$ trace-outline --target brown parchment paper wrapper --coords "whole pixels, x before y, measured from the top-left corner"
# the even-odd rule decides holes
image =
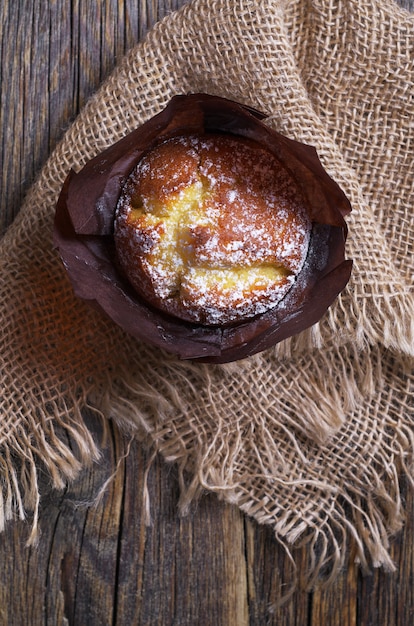
[[[322,568],[332,579],[352,553],[363,566],[393,567],[388,550],[389,537],[401,527],[404,514],[400,492],[402,475],[413,482],[413,269],[414,212],[412,122],[414,115],[412,50],[414,42],[414,17],[387,1],[307,2],[195,0],[157,25],[142,44],[133,49],[88,104],[49,159],[23,205],[18,218],[2,240],[0,256],[2,392],[0,426],[0,527],[13,517],[34,510],[31,540],[35,540],[39,507],[38,470],[47,471],[55,488],[61,488],[100,453],[81,416],[87,405],[136,434],[150,439],[155,449],[180,468],[183,512],[205,488],[237,506],[261,523],[268,524],[288,551],[305,542],[310,553],[309,570],[303,573],[311,585]],[[355,261],[351,282],[318,324],[271,350],[229,366],[184,362],[135,340],[76,298],[52,243],[53,214],[59,192],[70,169],[77,171],[92,157],[164,108],[174,93],[205,92],[237,100],[266,113],[266,123],[293,139],[315,146],[326,170],[349,196],[353,209],[349,217],[348,257]],[[58,433],[63,426],[78,443],[76,455]]]
[[[105,313],[124,330],[140,340],[164,349],[181,358],[213,363],[226,363],[252,356],[309,327],[319,320],[349,280],[353,261],[344,258],[347,232],[345,217],[352,210],[349,201],[333,179],[326,174],[313,147],[289,139],[262,123],[263,115],[227,99],[205,94],[176,95],[161,112],[89,161],[78,174],[71,170],[65,181],[56,206],[53,240],[68,274],[75,294]],[[244,319],[235,324],[220,326],[206,325],[184,321],[162,312],[138,296],[119,267],[115,251],[114,222],[117,204],[125,183],[144,153],[165,139],[185,133],[199,133],[222,132],[253,139],[273,153],[290,174],[291,180],[300,190],[312,225],[306,262],[289,291],[278,305],[250,319]]]

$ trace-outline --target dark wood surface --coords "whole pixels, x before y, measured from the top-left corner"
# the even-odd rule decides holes
[[[407,521],[403,532],[394,539],[391,551],[398,571],[391,575],[378,571],[363,577],[355,566],[345,571],[330,588],[309,592],[297,590],[281,608],[269,608],[289,590],[280,583],[292,577],[291,563],[269,529],[256,525],[237,509],[219,502],[214,495],[206,495],[185,519],[176,512],[179,494],[176,471],[158,458],[153,461],[147,478],[152,520],[147,526],[144,511],[144,470],[150,458],[142,446],[135,442],[98,506],[89,505],[126,451],[128,444],[111,425],[111,438],[101,461],[60,494],[43,485],[39,545],[28,549],[25,544],[29,528],[23,523],[10,524],[0,538],[0,626],[143,625],[185,625],[382,626],[408,626],[414,623],[414,511],[412,494],[407,490]],[[141,38],[156,20],[185,3],[181,0],[3,0],[0,4],[1,41],[0,54],[0,116],[1,176],[0,233],[10,224],[36,174],[80,108],[128,48]],[[89,416],[89,424],[99,437],[99,425]],[[400,0],[400,5],[414,9],[414,0]],[[304,562],[305,554],[298,552],[299,563]]]

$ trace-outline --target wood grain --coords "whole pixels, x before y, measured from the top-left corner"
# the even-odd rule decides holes
[[[293,580],[294,573],[291,562],[270,531],[245,517],[238,509],[222,503],[214,495],[204,495],[185,518],[177,515],[179,492],[176,469],[156,458],[140,444],[132,441],[130,453],[123,459],[129,444],[112,425],[109,441],[101,460],[61,493],[51,492],[46,481],[42,488],[41,537],[38,546],[26,548],[28,529],[25,523],[10,524],[0,538],[2,565],[0,572],[0,626],[136,625],[289,626],[408,626],[414,622],[414,511],[412,492],[407,490],[407,524],[390,548],[398,569],[393,575],[378,571],[363,577],[357,568],[351,567],[329,588],[312,592],[296,591],[289,597],[289,587],[280,582]],[[184,0],[3,0],[0,4],[1,47],[0,57],[0,231],[4,231],[17,213],[26,192],[48,156],[77,113],[122,56],[160,17],[184,4]],[[104,482],[109,478],[119,462],[118,469],[102,500],[93,504]],[[98,439],[101,435],[101,425],[90,415],[87,421]],[[146,488],[150,497],[151,524],[146,520]],[[305,564],[305,551],[298,552],[299,572]],[[414,0],[400,0],[401,5],[414,10]],[[282,597],[290,599],[280,606]]]

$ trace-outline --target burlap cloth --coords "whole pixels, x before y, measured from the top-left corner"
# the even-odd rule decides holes
[[[39,507],[38,473],[47,471],[54,486],[60,488],[100,454],[81,414],[86,405],[152,444],[167,460],[178,463],[182,490],[181,507],[184,512],[193,498],[207,489],[270,527],[288,551],[306,541],[310,553],[308,578],[311,583],[322,569],[333,577],[353,553],[363,566],[393,567],[388,550],[389,536],[401,527],[403,517],[401,483],[407,476],[413,484],[413,367],[414,359],[413,298],[414,186],[413,145],[414,125],[414,18],[390,1],[276,0],[195,0],[159,23],[141,44],[131,51],[80,114],[44,167],[14,223],[1,241],[1,318],[0,527],[16,514],[22,518],[31,510],[35,539]],[[173,94],[199,91],[216,94],[250,104],[268,114],[268,123],[289,136],[316,146],[324,165],[349,196],[353,206],[347,255],[356,262],[350,285],[319,324],[298,337],[260,355],[228,367],[183,362],[136,341],[75,298],[51,241],[54,205],[69,168],[79,169],[87,160],[163,108]],[[75,454],[60,428],[68,429],[78,449]]]

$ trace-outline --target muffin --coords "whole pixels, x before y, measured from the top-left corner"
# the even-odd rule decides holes
[[[344,218],[352,208],[344,193],[323,168],[314,148],[291,140],[267,126],[262,113],[232,101],[204,94],[175,96],[163,111],[88,162],[78,173],[69,172],[57,203],[54,227],[54,241],[77,296],[88,301],[134,337],[186,359],[217,363],[235,361],[266,349],[316,323],[350,280],[352,262],[344,258],[347,227]]]
[[[121,267],[131,284],[143,298],[157,308],[181,319],[208,325],[225,325],[256,316],[275,306],[288,292],[305,262],[309,244],[311,225],[302,197],[287,171],[270,151],[250,139],[212,133],[176,137],[166,140],[144,155],[129,177],[119,199],[115,216],[114,239]]]

